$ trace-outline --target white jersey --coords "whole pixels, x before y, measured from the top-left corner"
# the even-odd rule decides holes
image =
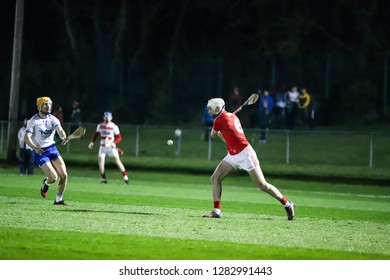
[[[288,97],[291,102],[299,102],[299,92],[297,91],[289,91],[288,93]]]
[[[107,146],[107,143],[111,143],[115,140],[115,136],[119,134],[120,134],[120,132],[119,128],[116,124],[112,122],[106,123],[107,122],[103,122],[97,125],[97,127],[96,132],[100,133],[101,137],[100,144],[100,146]]]
[[[18,136],[19,144],[20,149],[23,149],[32,150],[32,148],[26,144],[25,145],[24,138],[26,129],[27,128],[23,126],[23,127],[20,128],[18,132]]]
[[[54,116],[50,114],[43,118],[40,117],[39,114],[36,114],[27,122],[26,133],[31,133],[32,135],[31,139],[35,145],[41,148],[45,148],[55,143],[54,137],[56,132],[56,128],[60,125],[60,121]]]

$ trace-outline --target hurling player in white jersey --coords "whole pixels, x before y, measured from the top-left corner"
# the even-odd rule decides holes
[[[213,127],[210,134],[212,138],[220,137],[226,144],[228,152],[224,159],[219,163],[211,177],[213,192],[214,208],[212,212],[203,216],[207,218],[222,218],[221,206],[222,182],[230,173],[236,169],[242,169],[248,172],[251,179],[260,189],[279,201],[284,207],[287,213],[288,220],[293,220],[295,215],[294,210],[294,203],[287,200],[275,186],[266,181],[260,166],[256,153],[247,140],[241,125],[240,121],[236,115],[225,111],[225,103],[223,99],[219,98],[214,98],[209,100],[207,106],[209,114],[214,117]]]
[[[120,159],[117,147],[116,146],[122,139],[119,128],[112,120],[112,112],[104,112],[103,116],[104,122],[97,125],[97,128],[93,136],[91,141],[88,146],[89,150],[93,148],[94,142],[100,134],[100,146],[98,154],[98,158],[99,168],[101,175],[101,183],[107,184],[107,181],[105,171],[105,156],[113,157],[116,164],[118,168],[122,174],[124,182],[128,185],[128,177],[124,166]]]
[[[31,147],[34,151],[35,161],[42,170],[46,176],[46,177],[40,190],[41,195],[44,199],[48,194],[48,190],[50,185],[58,180],[57,193],[54,205],[66,205],[63,199],[63,195],[67,185],[67,179],[68,177],[65,163],[58,151],[54,139],[55,134],[56,132],[62,141],[63,146],[68,142],[66,138],[66,134],[61,125],[59,120],[55,116],[51,115],[52,105],[52,100],[48,97],[39,97],[36,102],[38,111],[27,123],[25,135],[24,139],[27,145]]]

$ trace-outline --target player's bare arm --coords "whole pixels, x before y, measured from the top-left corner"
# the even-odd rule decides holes
[[[66,138],[66,133],[63,129],[62,126],[57,126],[56,130],[58,134],[58,135],[62,141],[61,144],[65,145],[68,141]]]
[[[29,146],[34,150],[35,150],[36,153],[40,155],[41,154],[45,151],[43,150],[39,147],[35,145],[31,138],[32,134],[30,133],[25,133],[24,139],[25,143]]]
[[[226,143],[226,142],[222,135],[220,131],[216,131],[213,129],[212,129],[210,134],[212,138],[216,138],[218,137],[223,141]]]
[[[211,137],[213,138],[217,138],[218,136],[218,132],[213,129],[212,129],[210,133]]]
[[[91,140],[89,144],[88,143],[88,148],[91,149],[93,148],[94,144],[94,142],[97,138],[99,134],[99,132],[95,131],[94,135],[93,135]]]

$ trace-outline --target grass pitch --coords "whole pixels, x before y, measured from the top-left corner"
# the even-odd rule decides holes
[[[129,172],[130,186],[122,182],[120,173],[116,170],[108,171],[108,185],[101,185],[97,169],[68,169],[70,176],[64,199],[70,206],[54,206],[55,186],[51,187],[47,199],[40,198],[39,189],[44,175],[37,168],[35,176],[18,176],[16,170],[0,170],[0,259],[21,260],[28,259],[89,260],[224,260],[233,259],[246,260],[267,259],[271,260],[286,259],[306,260],[311,259],[366,259],[390,259],[390,187],[348,185],[322,182],[312,182],[281,180],[268,180],[279,188],[286,197],[296,203],[296,221],[287,221],[286,213],[281,204],[256,188],[247,176],[233,176],[224,180],[222,203],[223,219],[206,219],[201,216],[212,210],[211,188],[208,176],[199,176],[180,174]]]

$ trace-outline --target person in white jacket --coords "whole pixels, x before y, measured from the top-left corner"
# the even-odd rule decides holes
[[[28,146],[24,140],[25,133],[28,120],[27,118],[26,118],[22,127],[19,129],[18,134],[18,139],[20,151],[19,156],[19,163],[20,175],[22,176],[27,174],[28,175],[33,175],[34,173],[34,154],[33,149],[29,146]]]

